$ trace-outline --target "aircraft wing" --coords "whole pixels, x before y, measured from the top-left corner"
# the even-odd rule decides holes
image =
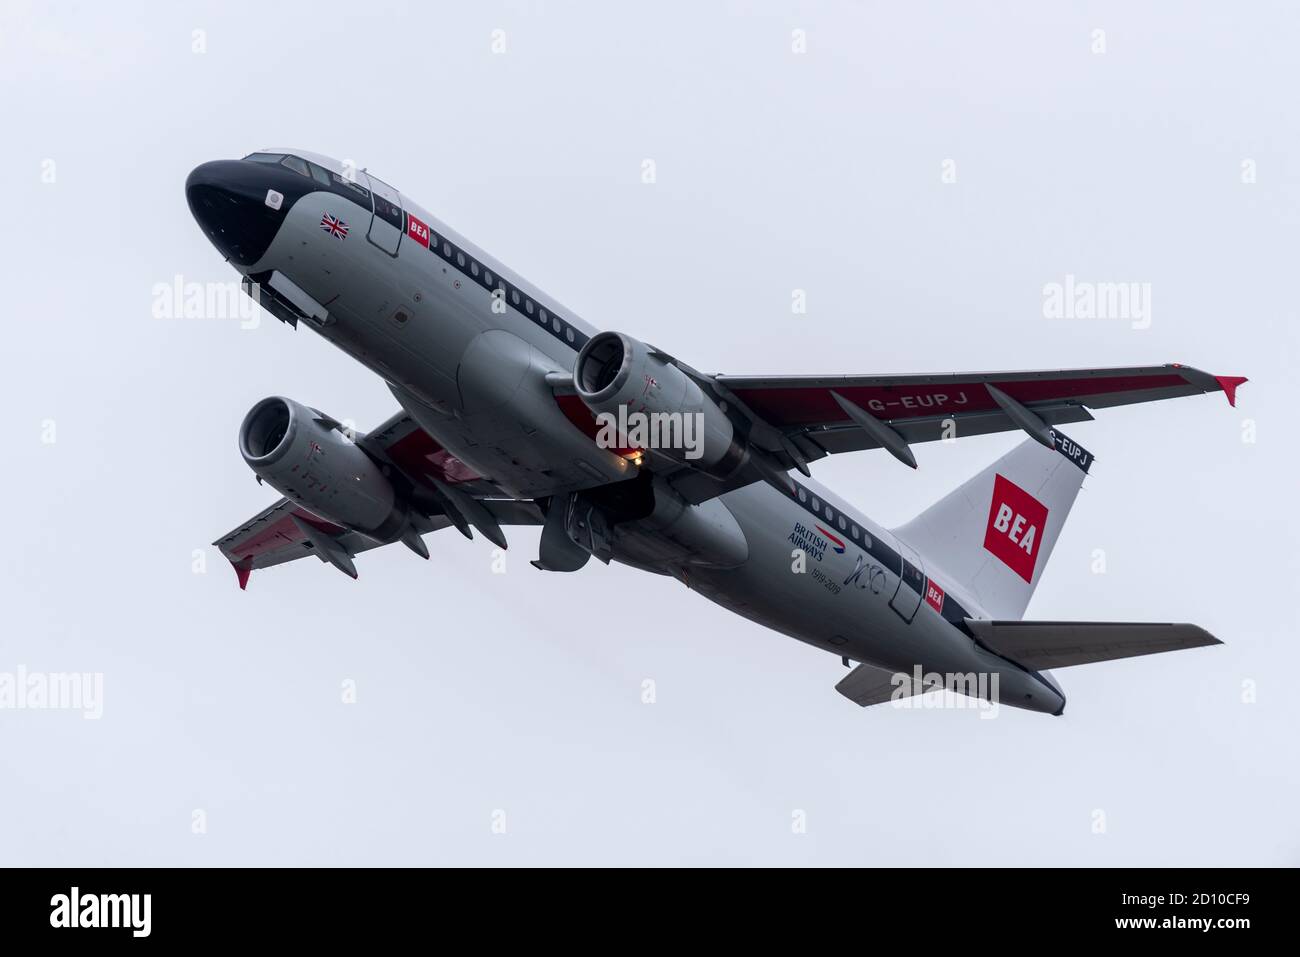
[[[213,543],[231,563],[235,569],[241,588],[245,588],[252,571],[315,555],[323,561],[331,560],[321,551],[322,538],[336,544],[348,558],[384,544],[359,533],[331,523],[281,497],[278,501]],[[541,524],[542,515],[532,503],[509,500],[484,500],[483,504],[500,525]],[[453,522],[445,515],[432,515],[427,518],[426,533],[453,526]]]
[[[677,363],[718,401],[725,403],[749,423],[749,440],[786,471],[831,454],[882,447],[913,468],[916,460],[908,448],[915,443],[1022,429],[1049,445],[1051,426],[1093,419],[1090,410],[1220,391],[1235,406],[1235,391],[1245,378],[1214,375],[1179,364],[1153,366],[1042,371],[850,376],[706,376]],[[700,473],[678,472],[671,483],[690,500],[699,501],[756,480],[751,472],[724,484]]]
[[[241,588],[245,588],[250,574],[255,569],[270,567],[314,554],[315,547],[300,523],[336,539],[339,545],[351,556],[375,547],[381,543],[322,519],[282,497],[278,501],[213,543],[235,568]],[[451,522],[443,517],[441,523],[433,522],[438,527],[448,527]]]
[[[414,496],[429,508],[416,516],[420,535],[456,525],[469,537],[464,517],[439,510],[437,503],[450,487],[458,501],[473,500],[499,525],[541,525],[543,515],[533,502],[508,499],[496,485],[480,477],[443,448],[402,411],[368,434],[356,436],[355,442],[374,458],[393,466],[415,488],[431,494]],[[245,588],[252,571],[315,555],[356,577],[351,557],[385,543],[328,521],[283,497],[213,543],[234,566],[241,588]],[[418,554],[428,555],[418,537],[406,542]],[[471,517],[468,521],[481,528],[483,523]]]

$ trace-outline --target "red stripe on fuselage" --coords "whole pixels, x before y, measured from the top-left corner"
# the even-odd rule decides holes
[[[572,424],[594,441],[597,439],[600,429],[594,415],[578,395],[556,395],[555,400],[560,409]],[[643,450],[633,447],[620,447],[607,450],[629,458],[638,454]]]

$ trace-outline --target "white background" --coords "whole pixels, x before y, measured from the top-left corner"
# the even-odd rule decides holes
[[[0,22],[0,92],[4,121],[4,444],[1,668],[104,673],[103,719],[68,712],[0,710],[0,864],[1297,864],[1295,414],[1298,16],[1288,4],[393,4],[4,4]],[[506,575],[492,574],[489,543],[432,535],[428,564],[399,547],[362,556],[357,583],[312,561],[255,574],[246,594],[214,548],[196,575],[193,553],[270,502],[235,450],[237,423],[257,398],[280,392],[369,428],[395,409],[381,381],[303,328],[152,316],[154,284],[235,278],[189,216],[182,185],[192,166],[271,145],[295,145],[366,165],[591,322],[657,342],[702,369],[742,373],[862,373],[1183,363],[1250,378],[1234,411],[1217,395],[1109,411],[1069,431],[1098,457],[1028,613],[1035,618],[1193,621],[1224,639],[1224,647],[1062,670],[1067,713],[859,710],[833,691],[839,660],[731,616],[673,582],[597,563],[571,576],[535,572],[536,529],[512,530]],[[1019,440],[1003,435],[919,448],[916,474],[877,452],[817,463],[814,474],[888,526],[904,521]],[[1043,284],[1079,280],[1151,283],[1153,323],[1043,319]],[[792,290],[807,290],[808,314],[791,314]],[[792,53],[793,30],[806,30],[807,53]]]

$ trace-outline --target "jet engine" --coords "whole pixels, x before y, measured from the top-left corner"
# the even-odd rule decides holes
[[[574,366],[574,386],[581,400],[601,419],[616,424],[619,444],[650,448],[688,466],[722,477],[731,473],[745,461],[745,446],[735,436],[733,424],[724,411],[683,370],[653,353],[648,346],[624,334],[605,331],[591,338],[579,353]]]
[[[408,509],[377,463],[346,436],[336,421],[297,402],[283,397],[269,397],[257,403],[244,418],[239,433],[239,447],[245,461],[262,480],[299,505],[324,519],[384,542],[399,536],[407,523]]]

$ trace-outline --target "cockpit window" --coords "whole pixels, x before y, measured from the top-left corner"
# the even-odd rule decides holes
[[[336,189],[349,190],[356,196],[362,199],[365,205],[370,205],[370,195],[368,190],[354,181],[337,173],[331,172],[330,178]]]
[[[327,187],[331,185],[330,175],[325,169],[314,163],[307,162],[313,179]]]
[[[290,155],[286,155],[281,161],[282,165],[309,178],[311,174],[306,161],[298,157]]]
[[[246,155],[244,159],[267,164],[282,165],[300,174],[311,178],[324,187],[333,189],[334,185],[330,173],[325,169],[317,164],[294,155],[274,153],[258,152]]]
[[[373,209],[371,191],[350,177],[356,174],[341,175],[301,156],[277,152],[260,151],[245,155],[244,160],[285,167],[312,181],[313,185],[305,189],[322,189],[344,197],[362,206],[369,215]],[[401,208],[389,203],[392,209],[386,211],[385,216],[402,228]]]

